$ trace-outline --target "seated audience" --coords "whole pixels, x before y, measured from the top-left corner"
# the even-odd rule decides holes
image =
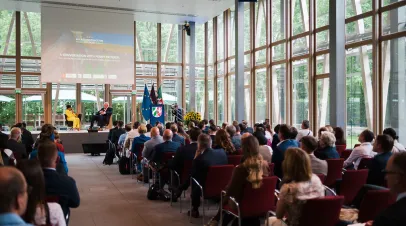
[[[299,147],[299,143],[294,139],[291,139],[292,135],[291,134],[291,127],[285,124],[282,124],[279,129],[279,133],[278,135],[280,142],[277,146],[276,149],[273,149],[272,159],[272,163],[275,163],[274,174],[280,178],[284,177],[283,176],[282,167],[282,163],[284,160],[284,156],[287,149],[291,147]]]
[[[296,138],[297,141],[300,142],[301,138],[307,136],[313,136],[313,132],[310,129],[310,124],[309,120],[303,120],[301,125],[301,129],[299,130],[297,135]]]
[[[150,133],[152,128],[153,128],[151,124],[147,124],[146,126],[147,130],[148,131],[144,134],[148,137],[150,137]]]
[[[77,208],[80,204],[80,199],[78,190],[74,179],[66,175],[60,174],[56,172],[56,162],[58,157],[57,150],[55,143],[48,141],[39,144],[38,151],[38,158],[40,163],[43,170],[44,177],[45,181],[46,195],[49,196],[59,196],[60,198],[59,202],[61,205],[64,215],[65,216],[69,216],[70,211],[69,208]]]
[[[141,153],[142,150],[138,150],[138,147],[139,149],[141,145],[145,145],[143,144],[152,138],[146,136],[145,134],[147,131],[146,125],[145,124],[141,124],[138,129],[139,136],[135,137],[132,143],[131,152],[136,154]]]
[[[37,160],[25,160],[18,163],[18,168],[23,174],[27,183],[32,189],[28,195],[28,199],[27,208],[23,218],[25,221],[34,225],[61,226],[66,225],[66,221],[61,207],[58,203],[46,203],[46,196],[44,175],[41,166]]]
[[[23,175],[20,171],[13,167],[0,167],[0,225],[3,226],[33,226],[30,224],[25,223],[21,216],[23,216],[26,210],[28,197],[28,187]]]
[[[185,144],[190,144],[190,136],[185,132],[183,128],[183,124],[182,122],[178,122],[177,124],[178,128],[178,132],[177,134],[182,137],[184,138]],[[194,124],[193,121],[192,123]]]
[[[172,124],[170,128],[171,132],[172,130],[173,135],[172,140],[173,142],[177,142],[181,145],[184,146],[185,144],[185,139],[184,137],[179,135],[178,132],[178,128],[177,124]]]
[[[9,135],[6,134],[1,131],[3,131],[3,127],[2,129],[3,125],[1,123],[0,126],[0,143],[4,143],[6,145],[9,138]]]
[[[132,142],[134,138],[139,136],[138,128],[140,125],[141,124],[137,121],[133,123],[133,126],[131,131],[127,133],[126,140],[125,138],[124,145],[124,149],[130,149],[132,146]]]
[[[368,176],[367,183],[370,184],[381,186],[385,186],[385,175],[382,171],[386,168],[387,163],[392,154],[394,143],[393,138],[388,135],[378,135],[375,140],[373,146],[373,150],[378,153],[371,161],[369,167],[369,172]]]
[[[290,138],[288,139],[296,140],[297,134],[298,136],[298,131],[295,127],[291,126],[290,129]]]
[[[200,134],[198,138],[198,146],[193,163],[192,169],[191,176],[196,179],[201,186],[205,188],[205,183],[207,175],[208,168],[211,166],[222,165],[226,165],[228,162],[227,156],[224,151],[220,150],[215,150],[211,148],[212,144],[211,145],[211,140],[209,136],[204,134]],[[199,210],[201,193],[200,189],[197,185],[193,184],[192,189],[191,195],[192,203],[192,210],[189,211],[188,214],[195,218],[199,218]]]
[[[326,128],[328,132],[334,133],[334,128],[330,125],[326,125],[325,128]]]
[[[274,128],[274,132],[272,140],[272,146],[271,146],[273,150],[276,150],[277,149],[277,145],[278,145],[280,141],[279,138],[279,134],[278,136],[279,132],[280,124],[276,125]]]
[[[31,153],[34,142],[31,132],[26,129],[26,123],[25,122],[21,123],[18,123],[14,126],[20,128],[22,133],[21,138],[22,142],[25,146],[25,147],[27,154],[29,154]]]
[[[330,159],[336,159],[340,158],[335,146],[335,137],[333,133],[326,131],[327,132],[323,132],[319,138],[319,147],[314,153],[314,155],[318,158],[323,160]]]
[[[175,123],[171,122],[167,122],[165,125],[166,130],[167,129],[171,129],[171,125]]]
[[[258,131],[256,133],[255,131],[253,135],[258,141],[259,145],[259,149],[258,151],[259,153],[265,161],[270,162],[272,161],[272,155],[273,151],[271,147],[267,145],[268,141],[264,134],[262,132]]]
[[[148,160],[152,159],[151,158],[151,156],[156,145],[160,144],[164,142],[161,136],[160,137],[159,129],[156,127],[155,127],[151,129],[151,139],[147,141],[144,143],[144,147],[142,152],[142,156]]]
[[[230,197],[234,197],[237,202],[241,203],[244,193],[244,186],[252,186],[253,189],[258,189],[263,185],[261,184],[263,177],[269,176],[268,162],[263,160],[262,156],[258,153],[259,147],[257,139],[252,136],[248,136],[242,140],[242,144],[243,156],[244,161],[235,168],[231,179],[228,185],[225,190],[226,192],[226,196],[223,200],[222,205],[227,205]],[[246,226],[260,226],[260,220],[257,216],[253,218],[243,218],[241,221],[241,225]],[[220,212],[218,212],[216,216],[207,224],[210,226],[217,226],[220,219]],[[226,214],[223,218],[223,225],[228,225],[234,218],[233,216]]]
[[[120,137],[121,135],[126,133],[125,129],[123,128],[124,122],[122,121],[118,121],[117,123],[117,127],[116,127],[117,129],[112,132],[111,140],[112,142],[113,143],[117,145]]]
[[[241,129],[241,134],[248,133],[253,134],[254,131],[253,128],[249,127],[247,122],[246,122],[244,119],[240,125]]]
[[[112,124],[113,127],[109,130],[108,139],[109,141],[113,142],[113,132],[117,130],[118,128],[118,121],[113,121]]]
[[[328,129],[325,127],[321,127],[320,129],[319,127],[318,134],[317,138],[320,139],[322,133],[324,132],[328,132]]]
[[[216,145],[215,142],[216,135],[217,129],[218,128],[214,125],[210,125],[209,128],[208,133],[211,138],[213,146]]]
[[[237,150],[241,148],[241,136],[238,125],[237,127],[233,125],[228,125],[230,126],[227,126],[226,130],[229,135],[231,139],[231,141],[235,149]],[[238,127],[238,132],[237,130]]]
[[[227,122],[223,122],[222,125],[221,129],[225,130],[228,125],[228,123]]]
[[[268,141],[271,146],[273,136],[273,132],[271,128],[271,125],[270,124],[266,124],[265,127],[265,136],[268,140]]]
[[[150,160],[156,163],[161,163],[163,159],[163,153],[167,152],[171,152],[175,153],[178,149],[181,146],[179,142],[173,142],[172,140],[173,134],[171,130],[167,129],[164,131],[163,138],[163,143],[156,145],[154,149]]]
[[[404,226],[406,221],[406,216],[405,212],[406,208],[406,152],[402,152],[393,154],[387,163],[385,173],[388,186],[391,192],[397,196],[396,202],[390,206],[376,217],[373,222],[373,226]]]
[[[64,147],[60,138],[60,136],[58,132],[56,131],[54,131],[55,139],[56,140],[54,140],[58,150],[59,151],[64,153]]]
[[[300,144],[301,144],[300,148],[306,152],[309,156],[311,163],[312,173],[315,174],[320,174],[327,175],[328,169],[327,161],[319,159],[314,155],[314,151],[317,149],[318,145],[317,139],[312,136],[307,136],[302,138],[301,137]]]
[[[341,127],[334,127],[334,134],[336,139],[336,143],[334,144],[339,145],[346,145],[346,143],[344,131]]]
[[[233,144],[232,143],[228,133],[223,129],[219,129],[221,130],[217,131],[215,139],[215,146],[213,146],[213,149],[223,149],[226,153],[227,155],[231,155],[238,154]]]
[[[157,125],[157,127],[159,130],[160,137],[161,136],[163,136],[164,128],[163,130],[163,126],[161,123]]]
[[[123,145],[124,147],[124,143],[126,138],[128,134],[131,130],[131,125],[127,124],[126,126],[125,124],[125,133],[124,133],[121,135],[120,136],[118,141],[118,145],[122,147]]]
[[[18,158],[25,159],[29,158],[28,157],[26,152],[25,145],[21,143],[21,129],[17,127],[13,127],[15,128],[12,128],[10,134],[10,138],[7,142],[7,146],[12,152],[13,150],[13,155],[19,160]]]
[[[358,140],[361,144],[361,145],[353,149],[350,155],[344,163],[344,168],[351,168],[358,169],[358,166],[360,162],[363,157],[372,157],[376,154],[373,150],[372,142],[374,139],[374,133],[369,130],[365,130],[359,135]]]
[[[400,143],[398,141],[399,137],[397,135],[396,131],[394,129],[390,128],[386,128],[383,132],[383,134],[389,135],[394,140],[394,144],[393,148],[392,153],[403,152],[405,152],[406,150],[404,146]]]
[[[285,160],[283,163],[283,184],[280,190],[279,199],[277,203],[276,213],[276,217],[270,217],[269,222],[271,226],[280,225],[285,225],[281,221],[284,216],[288,215],[288,225],[299,225],[299,219],[302,207],[306,200],[323,197],[325,192],[324,187],[319,178],[319,177],[311,172],[311,165],[309,157],[304,151],[299,148],[289,148],[286,152]]]
[[[65,114],[67,118],[66,120],[68,121],[72,121],[73,123],[73,124],[72,128],[78,131],[80,131],[81,125],[81,120],[78,116],[73,110],[71,106],[72,105],[66,105],[66,107]]]

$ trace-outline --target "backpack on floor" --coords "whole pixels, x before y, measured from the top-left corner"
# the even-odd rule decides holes
[[[152,184],[149,188],[147,194],[148,201],[149,200],[155,200],[159,199],[159,190],[160,192],[159,185],[157,184]]]
[[[119,161],[119,170],[120,174],[125,175],[130,174],[130,159],[128,157],[124,156],[122,156]]]
[[[109,149],[107,151],[104,159],[103,162],[104,165],[109,165],[113,164],[113,159],[114,161],[116,151],[115,146],[115,145],[110,142],[109,147]]]

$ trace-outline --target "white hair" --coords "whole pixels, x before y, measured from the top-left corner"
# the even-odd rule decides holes
[[[320,142],[323,147],[335,147],[335,145],[336,139],[334,134],[330,132],[326,131],[323,131],[319,139]]]
[[[104,102],[105,105],[106,103],[109,107],[109,102]]]

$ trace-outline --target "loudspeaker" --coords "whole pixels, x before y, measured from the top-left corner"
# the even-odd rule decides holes
[[[98,128],[92,127],[93,128],[89,128],[88,133],[98,133],[99,129],[98,131]]]

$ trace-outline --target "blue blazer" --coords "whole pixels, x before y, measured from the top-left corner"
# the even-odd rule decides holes
[[[208,169],[210,166],[223,165],[227,165],[228,163],[228,159],[226,154],[224,150],[222,149],[214,149],[208,148],[210,149],[206,149],[203,153],[193,160],[192,171],[191,175],[203,186],[204,186],[207,174]]]
[[[273,149],[272,162],[273,163],[275,164],[274,169],[274,174],[280,178],[283,178],[282,165],[282,163],[284,159],[284,155],[287,149],[293,147],[299,147],[299,143],[295,140],[291,139],[287,140],[282,141],[276,149]]]
[[[387,162],[392,155],[391,151],[386,153],[380,153],[374,156],[370,163],[368,176],[367,183],[367,184],[371,184],[379,186],[384,186],[385,176],[385,174],[381,171],[386,168]]]
[[[166,141],[163,143],[159,144],[155,146],[153,151],[151,160],[154,162],[159,163],[160,163],[163,157],[163,153],[168,152],[176,152],[181,145],[179,144],[181,143],[170,141]]]
[[[177,134],[173,134],[172,142],[173,140],[173,142],[177,142],[184,146],[185,144],[185,138]]]
[[[135,138],[134,139],[132,143],[131,151],[132,153],[136,153],[137,154],[142,152],[142,150],[135,150],[141,146],[139,145],[142,145],[147,141],[151,139],[151,138],[144,135],[145,134],[139,134],[141,135]]]
[[[331,159],[336,159],[340,158],[340,157],[336,149],[336,147],[324,147],[326,148],[316,150],[314,153],[314,155],[318,158],[322,160]]]

